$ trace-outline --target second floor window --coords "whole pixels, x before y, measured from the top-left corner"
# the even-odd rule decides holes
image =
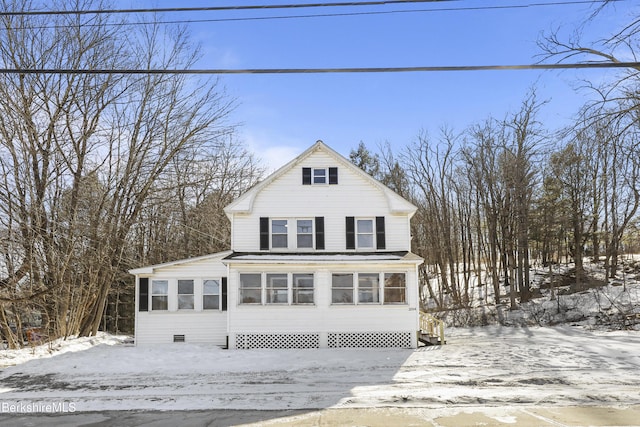
[[[272,233],[271,240],[273,248],[288,248],[288,232],[287,234],[288,226],[288,221],[280,219],[274,219],[271,224],[272,228]]]
[[[357,248],[361,249],[364,248],[374,248],[374,234],[373,219],[356,219],[356,234]]]
[[[313,221],[310,219],[305,219],[303,220],[297,220],[297,248],[313,248]]]
[[[260,217],[259,226],[259,248],[264,251],[269,250],[280,251],[284,252],[302,249],[306,252],[313,249],[320,250],[325,250],[325,236],[324,217],[298,218],[293,217],[287,218],[278,218]]]

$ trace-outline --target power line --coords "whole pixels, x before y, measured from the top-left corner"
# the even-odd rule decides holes
[[[626,0],[576,0],[572,1],[560,1],[544,3],[536,3],[508,5],[480,6],[473,6],[421,9],[395,10],[387,11],[350,12],[334,13],[307,14],[299,15],[283,15],[251,17],[220,18],[204,19],[189,19],[154,21],[144,21],[111,23],[91,24],[82,24],[83,27],[102,26],[120,26],[162,24],[183,24],[225,22],[257,21],[274,20],[319,18],[361,16],[387,15],[396,14],[423,13],[498,10],[520,9],[553,6],[565,6],[612,2],[621,2]],[[15,27],[21,29],[39,29],[66,28],[69,26],[63,25],[55,25],[51,26],[31,26]]]
[[[251,74],[308,74],[331,73],[386,73],[409,72],[444,72],[467,71],[550,70],[575,69],[592,69],[631,68],[640,70],[640,62],[587,62],[583,63],[528,64],[516,65],[476,65],[454,66],[427,66],[405,67],[358,67],[336,68],[298,68],[212,69],[84,69],[16,69],[7,68],[0,69],[0,74],[117,74],[128,75],[135,74],[139,75],[158,74],[194,75]]]
[[[20,16],[43,15],[108,14],[133,13],[157,13],[178,12],[223,11],[254,10],[285,9],[311,8],[326,7],[345,7],[375,6],[416,3],[434,3],[458,1],[461,0],[381,0],[379,1],[367,1],[343,2],[290,4],[260,5],[222,6],[194,7],[158,8],[122,9],[102,9],[84,10],[30,11],[0,12],[0,16]]]

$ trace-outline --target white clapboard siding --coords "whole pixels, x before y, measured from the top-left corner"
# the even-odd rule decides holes
[[[230,282],[239,283],[239,273],[274,272],[314,273],[314,305],[261,305],[239,304],[239,292],[236,286],[229,294],[229,305],[232,318],[229,329],[230,336],[237,334],[272,333],[278,334],[299,333],[352,333],[414,331],[418,330],[418,322],[419,304],[416,284],[417,276],[415,264],[399,263],[382,263],[374,265],[357,263],[351,265],[337,264],[308,266],[300,265],[230,265]],[[331,274],[342,272],[360,273],[383,272],[401,272],[406,274],[407,290],[407,303],[399,305],[365,304],[357,305],[335,305],[331,303]]]
[[[173,343],[173,335],[185,335],[185,343],[207,343],[226,347],[227,333],[227,313],[218,311],[204,312],[187,312],[172,313],[146,312],[138,313],[138,317],[136,333],[136,345],[155,344],[164,344]]]
[[[133,270],[133,273],[149,279],[149,312],[139,312],[139,280],[136,281],[136,314],[135,337],[136,344],[156,344],[173,342],[173,335],[185,335],[185,342],[206,343],[223,346],[227,343],[227,313],[219,310],[203,310],[202,306],[203,292],[203,281],[209,279],[219,280],[222,286],[222,278],[227,276],[227,267],[220,260],[231,252],[222,253]],[[177,282],[181,279],[190,279],[194,281],[194,310],[178,310],[177,297]],[[167,280],[169,289],[167,311],[153,311],[151,301],[152,280]]]
[[[410,250],[410,234],[408,213],[396,214],[391,212],[389,196],[369,177],[356,173],[350,168],[336,162],[335,158],[322,151],[314,153],[263,188],[254,198],[251,214],[235,214],[233,218],[233,250],[240,252],[249,252],[259,250],[259,217],[280,218],[311,218],[322,216],[325,222],[325,251],[345,251],[345,217],[374,218],[378,216],[385,216],[386,240],[386,251]],[[302,167],[338,167],[338,185],[302,185]],[[290,233],[295,233],[295,229],[292,225]],[[289,250],[297,250],[291,244]]]

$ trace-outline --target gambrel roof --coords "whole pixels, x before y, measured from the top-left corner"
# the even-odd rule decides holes
[[[358,175],[366,180],[383,194],[386,199],[390,213],[395,214],[407,214],[411,217],[417,209],[414,205],[375,179],[322,142],[323,141],[319,140],[301,154],[256,185],[225,207],[224,211],[230,218],[233,213],[251,213],[253,209],[253,204],[257,195],[264,189],[272,183],[295,168],[315,153],[321,151],[334,158],[337,164],[353,173]]]

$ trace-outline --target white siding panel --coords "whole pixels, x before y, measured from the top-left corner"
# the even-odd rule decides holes
[[[267,265],[231,266],[230,277],[229,300],[230,320],[229,331],[231,336],[241,333],[283,333],[380,332],[414,332],[418,330],[417,279],[415,265],[399,264],[367,265],[359,264],[350,265],[314,266]],[[315,306],[279,306],[269,305],[259,306],[238,304],[238,292],[239,272],[264,272],[267,271],[292,272],[315,272]],[[402,272],[406,273],[407,289],[407,305],[331,305],[331,276],[332,272]]]
[[[208,343],[222,346],[226,345],[227,329],[227,312],[211,311],[213,312],[173,313],[138,313],[138,318],[136,334],[136,345],[153,344],[164,344],[173,342],[173,335],[185,335],[185,343]]]
[[[233,250],[241,252],[259,251],[259,217],[282,218],[311,218],[322,215],[325,219],[325,251],[345,251],[345,216],[369,218],[383,215],[386,219],[387,250],[410,250],[410,242],[407,215],[391,215],[387,196],[369,180],[355,173],[348,168],[339,166],[333,158],[321,152],[313,155],[271,183],[256,195],[251,215],[235,214],[233,221]],[[328,167],[338,166],[338,185],[302,185],[302,167]],[[295,232],[293,226],[290,232]]]

